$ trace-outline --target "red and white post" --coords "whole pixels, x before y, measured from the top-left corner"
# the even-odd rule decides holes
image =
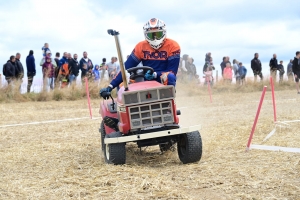
[[[88,82],[87,77],[85,77],[85,81],[86,93],[88,102],[88,106],[91,119],[92,119],[92,113],[90,101],[90,96],[88,86]]]
[[[251,143],[254,133],[258,119],[261,109],[264,98],[266,91],[267,86],[264,86],[261,97],[257,111],[256,115],[252,128],[248,141],[246,149],[246,151],[249,151]]]
[[[273,107],[274,119],[274,123],[277,121],[276,110],[275,95],[274,89],[274,85],[272,75],[270,78],[270,82],[272,93],[272,97]]]
[[[211,92],[210,81],[207,77],[206,83],[207,81],[208,88],[208,92],[210,97],[210,101],[212,104],[212,97]]]

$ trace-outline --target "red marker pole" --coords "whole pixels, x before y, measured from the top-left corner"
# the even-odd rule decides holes
[[[246,151],[248,151],[250,148],[251,143],[254,133],[258,119],[261,109],[265,94],[267,86],[264,86],[261,97],[260,101],[256,115],[253,126],[252,127],[251,133],[248,140]]]
[[[212,99],[211,92],[210,84],[209,80],[207,80],[208,90],[210,98],[210,102],[212,103]]]
[[[274,86],[273,79],[271,75],[270,80],[271,87],[272,93],[272,99],[273,105],[274,119],[274,124],[277,120],[276,113],[276,106],[275,99]]]
[[[87,77],[85,77],[85,81],[86,91],[88,103],[89,110],[91,119],[92,119],[92,113],[90,101],[90,96],[88,86],[88,82]]]

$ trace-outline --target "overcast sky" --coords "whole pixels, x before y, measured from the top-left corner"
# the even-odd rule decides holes
[[[174,1],[162,0],[143,1],[137,0],[109,1],[95,0],[11,0],[9,1],[0,1],[0,59],[3,64],[18,51],[22,54],[22,61],[25,67],[25,59],[30,49],[34,50],[37,64],[42,57],[41,48],[45,42],[49,42],[52,53],[66,51],[72,53],[78,53],[81,59],[83,51],[87,51],[94,64],[100,64],[103,57],[109,59],[117,54],[113,37],[107,34],[107,29],[112,28],[120,31],[120,37],[124,57],[129,54],[137,43],[144,39],[142,27],[150,18],[156,17],[166,22],[167,28],[167,36],[179,42],[183,54],[188,54],[193,57],[199,70],[203,68],[205,52],[211,52],[217,70],[223,56],[230,56],[231,60],[235,58],[244,63],[246,67],[250,69],[249,63],[254,53],[258,52],[263,63],[264,72],[268,72],[268,63],[273,53],[277,53],[279,60],[283,60],[285,67],[290,58],[294,57],[296,51],[300,49],[300,0],[274,0],[270,1],[264,0],[197,0]],[[38,71],[42,70],[38,66]]]

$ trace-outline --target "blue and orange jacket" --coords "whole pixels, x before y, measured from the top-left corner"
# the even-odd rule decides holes
[[[167,38],[163,45],[160,49],[156,50],[151,47],[146,40],[142,41],[138,43],[129,57],[125,63],[125,68],[128,69],[137,66],[141,61],[143,64],[143,66],[147,66],[152,67],[157,74],[157,78],[156,80],[160,82],[160,76],[165,72],[170,72],[176,75],[178,70],[180,59],[180,47],[176,41]],[[122,76],[120,72],[112,81],[111,84],[113,87],[117,87],[122,81]]]

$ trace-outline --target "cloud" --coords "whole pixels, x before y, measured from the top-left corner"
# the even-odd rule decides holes
[[[194,57],[197,66],[202,69],[205,53],[211,51],[217,67],[223,56],[228,55],[243,62],[249,70],[249,63],[255,52],[259,52],[262,62],[268,62],[273,53],[277,53],[279,59],[283,59],[285,63],[293,56],[295,51],[299,50],[298,35],[300,29],[299,8],[294,0],[284,2],[277,0],[271,2],[254,0],[202,1],[193,0],[181,1],[164,1],[154,0],[150,2],[134,0],[128,1],[116,1],[58,0],[47,1],[33,0],[20,1],[14,0],[4,4],[0,2],[0,22],[3,28],[0,29],[0,59],[4,64],[9,57],[17,52],[22,54],[22,61],[25,66],[25,58],[30,49],[34,50],[37,63],[42,57],[41,48],[44,43],[48,42],[53,53],[66,51],[77,54],[81,57],[83,51],[87,51],[94,63],[100,63],[103,57],[109,58],[117,55],[113,37],[107,35],[107,29],[112,28],[120,31],[120,37],[124,57],[131,52],[136,43],[144,39],[142,28],[146,21],[153,17],[159,17],[167,23],[168,37],[176,40],[182,48],[182,53],[186,53]]]

